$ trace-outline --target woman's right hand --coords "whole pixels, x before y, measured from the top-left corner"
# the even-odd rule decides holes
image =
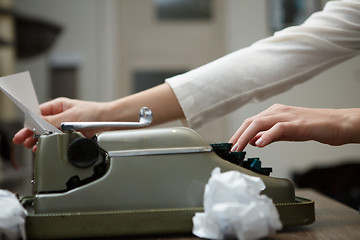
[[[303,141],[314,140],[318,142],[335,146],[351,143],[360,143],[360,108],[344,109],[333,109],[307,108],[288,106],[279,104],[275,104],[266,110],[256,115],[245,120],[237,131],[229,141],[234,144],[232,151],[243,151],[248,143],[258,147],[264,147],[276,141]]]

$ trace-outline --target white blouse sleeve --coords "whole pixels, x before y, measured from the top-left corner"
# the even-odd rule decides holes
[[[248,47],[239,50],[189,72],[165,80],[172,88],[184,112],[189,127],[198,128],[209,122],[225,115],[247,103],[254,100],[262,100],[291,88],[294,85],[305,81],[328,68],[355,56],[360,53],[360,0],[345,0],[328,2],[323,11],[314,14],[306,21],[302,25],[285,29],[276,33],[271,37],[259,41]]]

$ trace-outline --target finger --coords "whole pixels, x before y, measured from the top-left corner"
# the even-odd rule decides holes
[[[37,139],[31,137],[30,139],[30,137],[26,139],[25,140],[23,144],[26,148],[31,148],[36,144],[37,140]]]
[[[42,115],[46,116],[49,115],[54,115],[60,113],[64,111],[64,106],[66,99],[67,98],[56,98],[56,99],[43,103],[40,106],[40,108]]]
[[[277,115],[278,114],[276,110],[277,109],[280,107],[276,105],[272,105],[272,106],[256,115],[253,116],[245,120],[238,130],[235,133],[231,138],[229,141],[229,142],[234,144],[232,151],[236,149],[238,149],[238,140],[240,137],[253,121],[262,117]],[[275,113],[274,111],[275,109]]]
[[[252,122],[255,117],[255,116],[247,119],[246,119],[235,133],[230,139],[229,142],[232,143],[236,143],[238,139],[248,127]]]
[[[259,135],[257,139],[255,139],[252,141],[254,145],[261,148],[266,146],[276,141],[283,140],[293,140],[292,135],[292,130],[291,123],[287,122],[282,122],[274,125],[273,127]]]
[[[234,151],[242,151],[249,142],[256,137],[258,133],[262,131],[266,131],[273,127],[276,124],[280,122],[286,121],[286,116],[278,115],[273,115],[269,116],[265,116],[259,117],[253,120],[249,126],[244,130],[242,134],[238,139],[236,143],[236,147],[234,147]]]
[[[249,141],[249,144],[255,146],[256,146],[255,143],[264,133],[264,131],[260,132],[254,137],[254,138]]]
[[[13,140],[13,143],[18,144],[23,144],[26,139],[30,137],[32,137],[33,133],[32,131],[26,128],[24,128],[20,130],[14,135],[12,142]]]
[[[53,115],[43,116],[44,119],[48,122],[54,126],[58,128],[60,128],[61,123],[62,122],[58,120],[61,119],[61,114],[56,114],[58,115]]]
[[[54,106],[56,106],[56,100],[52,100],[41,104],[40,107],[41,114],[44,116],[51,115],[58,113],[60,110]]]

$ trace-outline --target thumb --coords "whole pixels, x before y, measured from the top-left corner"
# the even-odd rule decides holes
[[[44,119],[48,122],[54,126],[58,128],[60,128],[61,122],[62,122],[60,117],[57,115],[49,115],[47,116],[43,116]]]

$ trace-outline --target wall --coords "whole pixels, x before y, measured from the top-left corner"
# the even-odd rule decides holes
[[[117,17],[115,24],[118,30],[116,37],[118,40],[120,49],[117,53],[119,61],[114,61],[114,70],[118,65],[119,72],[118,79],[114,85],[118,90],[117,93],[119,97],[133,93],[133,76],[135,72],[181,72],[193,69],[224,55],[225,49],[224,38],[224,5],[222,1],[214,1],[212,7],[212,15],[211,19],[191,20],[159,20],[156,15],[156,11],[154,1],[130,0],[116,2],[117,14],[113,14]],[[222,121],[217,121],[197,131],[210,142],[215,142],[223,138],[224,132],[223,128],[217,127],[224,125]],[[180,120],[156,127],[181,126]],[[157,80],[162,83],[166,77]]]
[[[47,94],[48,90],[48,66],[50,62],[54,60],[58,62],[76,64],[80,66],[79,79],[78,98],[90,100],[107,100],[111,99],[112,87],[108,85],[109,81],[105,81],[106,78],[110,79],[112,74],[110,62],[112,50],[108,49],[112,47],[110,28],[113,26],[109,22],[111,18],[111,1],[80,0],[74,1],[69,0],[57,1],[53,1],[35,0],[31,1],[21,0],[17,0],[13,2],[16,11],[26,15],[52,22],[63,27],[63,31],[53,47],[48,53],[32,58],[18,61],[18,65],[17,72],[30,70],[32,77],[40,102],[46,101],[48,98]]]
[[[0,77],[8,75],[14,73],[15,69],[15,56],[14,41],[15,37],[14,30],[14,17],[10,14],[6,14],[7,9],[10,13],[12,11],[13,3],[11,0],[0,0],[0,7],[3,12],[0,13],[0,39],[6,43],[0,43]],[[16,111],[14,106],[10,100],[1,92],[0,95],[0,121],[12,121],[16,116]]]

